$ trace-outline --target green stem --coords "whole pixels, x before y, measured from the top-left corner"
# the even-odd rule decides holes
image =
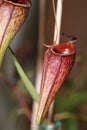
[[[67,119],[70,118],[80,120],[86,121],[87,123],[87,115],[81,115],[77,114],[79,115],[69,112],[65,112],[63,113],[55,114],[54,118],[55,122],[57,120]]]
[[[36,90],[35,91],[35,87],[33,85],[25,72],[17,59],[17,58],[11,48],[9,46],[9,50],[11,54],[16,68],[23,82],[24,83],[27,90],[33,99],[37,102],[39,102],[39,96]]]

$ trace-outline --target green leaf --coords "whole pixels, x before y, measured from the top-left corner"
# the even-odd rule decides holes
[[[27,90],[33,99],[37,102],[39,102],[39,96],[36,90],[35,89],[35,88],[29,79],[27,75],[20,64],[15,55],[11,48],[9,47],[10,52],[12,56],[15,66],[23,82]]]

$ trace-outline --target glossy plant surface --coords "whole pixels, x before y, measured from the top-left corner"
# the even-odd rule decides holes
[[[37,115],[37,119],[36,120],[37,124],[40,124],[43,120],[45,117],[48,110],[50,106],[50,105],[54,99],[59,89],[62,85],[64,82],[64,81],[69,74],[75,60],[75,56],[76,52],[75,48],[72,42],[73,41],[69,41],[69,42],[58,45],[53,45],[55,46],[48,47],[47,51],[45,52],[44,61],[42,77],[41,85],[40,98],[40,102]]]
[[[15,0],[10,1],[8,0],[4,0],[0,1],[0,65],[1,67],[2,60],[8,46],[9,45],[16,34],[18,30],[19,30],[26,18],[28,14],[29,8],[31,4],[30,1],[18,0],[19,1]]]

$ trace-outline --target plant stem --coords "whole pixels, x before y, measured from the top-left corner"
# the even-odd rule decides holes
[[[59,0],[57,2],[57,6],[56,14],[55,16],[55,11],[54,7],[55,9],[54,1],[52,2],[53,6],[54,13],[55,19],[55,24],[54,37],[54,42],[55,44],[59,44],[60,38],[61,26],[62,12],[63,0]],[[53,113],[54,104],[53,102],[49,110],[48,117],[48,122],[50,123],[51,122]]]
[[[55,42],[55,44],[59,44],[60,41],[60,33],[61,33],[62,7],[63,7],[63,0],[57,0],[57,10],[56,10],[56,15],[54,14],[55,16],[54,42]],[[55,12],[54,13],[55,13]]]
[[[55,114],[54,117],[55,122],[57,120],[61,120],[70,118],[79,120],[83,120],[83,121],[87,122],[87,115],[81,115],[69,112],[65,112],[63,113]]]
[[[38,52],[37,61],[37,65],[36,72],[37,70],[36,77],[36,84],[35,82],[36,89],[38,92],[39,94],[40,92],[40,86],[42,71],[42,64],[43,54],[42,56],[43,52],[42,54],[43,50],[43,44],[40,43],[44,43],[44,35],[43,31],[44,33],[45,23],[44,21],[45,17],[45,10],[46,0],[40,0],[39,3],[39,30],[38,45]],[[39,125],[38,127],[36,124],[36,119],[37,115],[38,105],[35,101],[33,104],[32,119],[31,126],[31,130],[38,130]]]

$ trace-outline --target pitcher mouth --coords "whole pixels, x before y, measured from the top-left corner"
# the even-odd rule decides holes
[[[60,55],[65,56],[74,54],[76,51],[75,47],[74,47],[73,43],[69,42],[70,43],[65,43],[58,45],[52,46],[51,49],[52,53],[54,53],[56,55]]]
[[[3,0],[6,2],[13,5],[26,7],[30,7],[31,5],[31,1],[29,0]]]

